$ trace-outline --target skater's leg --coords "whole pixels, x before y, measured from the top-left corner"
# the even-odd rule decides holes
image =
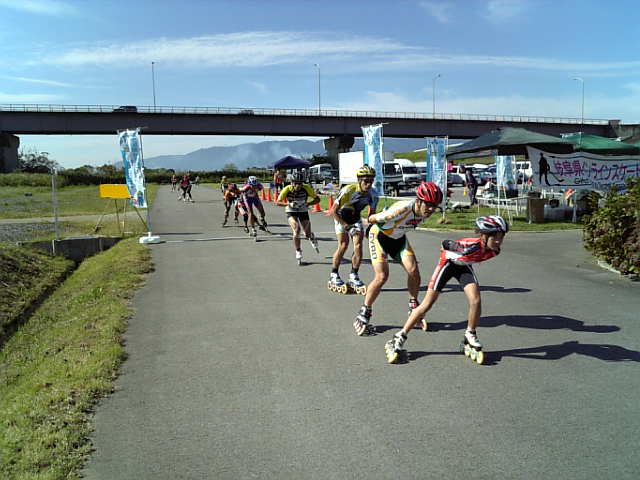
[[[311,231],[311,227],[310,220],[301,220],[300,222],[306,238],[308,239],[312,239],[315,237],[314,236]]]
[[[437,300],[440,294],[434,290],[428,290],[423,302],[416,307],[409,316],[404,325],[402,331],[406,336],[418,321],[422,319],[426,313],[430,310],[433,305]]]
[[[468,324],[467,328],[470,330],[475,330],[481,315],[481,300],[480,291],[477,283],[468,283],[464,288],[464,292],[467,297],[469,305],[468,320]]]
[[[388,263],[386,261],[373,264],[374,278],[368,286],[364,302],[365,306],[371,307],[377,298],[380,292],[382,287],[387,281],[389,274],[389,270]]]
[[[357,272],[361,264],[362,258],[363,237],[363,233],[359,232],[358,234],[352,236],[353,242],[352,268]]]
[[[290,216],[288,218],[288,222],[292,230],[294,247],[296,251],[300,250],[300,226],[298,221],[296,217]]]
[[[349,238],[347,233],[338,233],[337,236],[338,245],[336,251],[334,252],[332,266],[336,272],[339,268],[340,264],[348,247],[349,243]]]
[[[418,265],[414,255],[410,254],[402,255],[402,264],[404,268],[408,275],[407,282],[408,291],[410,298],[418,299],[421,278]]]

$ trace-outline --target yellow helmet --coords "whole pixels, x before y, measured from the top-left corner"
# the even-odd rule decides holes
[[[368,176],[375,177],[376,173],[375,169],[368,165],[363,165],[363,166],[357,169],[356,172],[356,177],[363,177]]]

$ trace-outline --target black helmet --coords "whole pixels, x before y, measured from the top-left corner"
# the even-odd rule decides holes
[[[304,182],[304,176],[303,172],[299,171],[295,171],[292,175],[292,182],[300,183]]]

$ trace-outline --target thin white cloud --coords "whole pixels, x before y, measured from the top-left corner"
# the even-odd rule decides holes
[[[236,33],[177,39],[156,39],[139,42],[84,47],[71,49],[56,56],[43,56],[40,63],[68,66],[98,65],[115,67],[134,63],[147,64],[150,58],[169,66],[187,66],[193,68],[258,68],[276,65],[322,62],[341,66],[334,71],[344,72],[411,71],[432,70],[444,66],[512,68],[568,72],[572,74],[579,71],[581,75],[596,74],[612,75],[629,70],[637,71],[640,66],[640,59],[618,62],[579,62],[557,58],[483,55],[448,54],[383,38],[348,36],[337,38],[320,33],[286,32],[240,32]]]
[[[75,7],[68,3],[56,0],[0,0],[0,7],[4,7],[35,14],[55,16],[60,16],[77,13],[77,9]]]
[[[63,97],[57,95],[43,94],[16,94],[6,93],[0,92],[0,103],[10,104],[11,103],[48,103],[61,101]]]
[[[263,83],[255,81],[246,81],[246,82],[249,86],[263,94],[267,93],[267,86]]]
[[[502,23],[506,21],[509,21],[522,15],[526,12],[529,7],[528,2],[524,0],[490,0],[487,2],[486,9],[485,18],[494,23]]]
[[[433,17],[439,22],[445,24],[449,22],[451,18],[451,14],[452,6],[449,2],[427,1],[421,1],[418,5],[429,13]]]
[[[258,67],[305,62],[310,58],[331,58],[342,55],[361,55],[372,51],[393,52],[397,53],[414,49],[398,42],[385,39],[348,36],[338,39],[333,35],[327,40],[327,35],[296,32],[241,32],[180,39],[156,39],[133,43],[77,48],[57,56],[48,56],[42,59],[43,63],[74,66],[90,64],[104,65],[131,64],[136,62],[145,63],[151,58],[170,65],[183,65],[209,67]]]
[[[14,81],[30,83],[46,85],[50,86],[63,87],[74,87],[74,85],[67,83],[59,82],[51,80],[36,79],[30,78],[22,77],[2,76],[1,78]]]
[[[463,97],[452,93],[437,100],[436,105],[436,113],[520,116],[534,117],[580,118],[581,113],[579,96],[571,97],[528,97],[520,95],[478,97]],[[585,117],[595,119],[619,119],[625,122],[638,122],[638,116],[636,106],[640,101],[640,83],[627,84],[628,94],[618,97],[608,97],[600,95],[587,96],[585,103]],[[431,113],[433,108],[432,101],[429,94],[417,99],[392,92],[367,91],[363,100],[336,106],[336,108],[363,111],[416,112]]]

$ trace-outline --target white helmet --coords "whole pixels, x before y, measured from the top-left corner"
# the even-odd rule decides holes
[[[476,232],[481,233],[491,234],[500,232],[507,233],[509,230],[509,225],[501,216],[497,215],[489,215],[487,216],[479,217],[475,219],[476,227]]]
[[[258,184],[258,180],[257,177],[253,176],[249,176],[247,182],[250,185],[254,186]]]

